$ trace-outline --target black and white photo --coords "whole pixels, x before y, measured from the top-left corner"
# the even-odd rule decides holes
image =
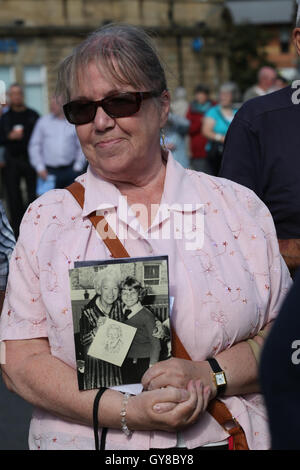
[[[171,357],[170,312],[168,269],[168,256],[120,259],[115,260],[76,262],[73,269],[69,270],[75,347],[79,389],[84,390],[104,387],[121,387],[127,384],[139,384],[143,375],[149,367],[157,362]]]

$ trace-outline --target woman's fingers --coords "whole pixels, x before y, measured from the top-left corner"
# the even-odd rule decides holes
[[[182,389],[174,395],[173,401],[168,401],[157,403],[153,406],[153,410],[158,413],[163,413],[171,411],[177,406],[177,404],[185,401],[190,397],[190,393],[186,390]],[[174,390],[173,387],[168,387],[172,390]],[[167,386],[166,389],[168,388]]]
[[[159,389],[163,387],[171,386],[179,388],[186,388],[188,381],[193,378],[192,374],[192,370],[193,366],[192,361],[183,360],[183,359],[172,358],[167,360],[156,363],[154,366],[147,370],[142,378],[142,382],[144,389],[151,390]]]
[[[177,403],[171,402],[166,402],[162,403],[158,403],[153,406],[153,410],[157,413],[165,413],[173,410],[177,405]]]
[[[200,381],[194,381],[189,381],[187,389],[181,389],[173,387],[165,387],[167,388],[152,391],[144,392],[131,399],[128,406],[128,423],[133,425],[133,428],[140,430],[161,430],[170,432],[174,432],[195,423],[198,419],[200,414],[205,410],[208,402],[208,395],[209,387],[205,387]]]
[[[200,415],[206,408],[208,403],[210,392],[210,387],[206,386],[206,388],[200,380],[195,381],[191,380],[188,384],[187,390],[189,393],[189,398],[186,400],[182,400],[176,405],[172,407],[168,404],[164,407],[161,403],[157,403],[160,411],[156,411],[162,414],[165,407],[166,409],[166,414],[169,411],[171,425],[176,429],[182,429],[196,422]]]
[[[200,414],[204,412],[206,409],[208,404],[210,393],[210,387],[208,386],[204,386],[200,380],[198,380],[193,384],[194,386],[194,396],[192,390],[191,392],[191,396],[194,400],[193,404],[194,408],[191,413],[186,422],[188,425],[193,424],[196,422]]]

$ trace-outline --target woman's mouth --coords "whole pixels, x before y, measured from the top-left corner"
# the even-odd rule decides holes
[[[120,138],[113,138],[115,139],[110,139],[102,140],[96,144],[96,147],[102,148],[106,148],[117,144],[121,142],[122,139]]]

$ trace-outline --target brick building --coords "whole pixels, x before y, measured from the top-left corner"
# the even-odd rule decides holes
[[[267,33],[270,39],[264,49],[266,53],[267,60],[275,65],[278,71],[289,80],[296,78],[299,74],[300,69],[298,57],[292,39],[292,31],[295,26],[296,16],[296,0],[226,0],[225,4],[229,9],[234,25],[249,24],[258,29],[261,28]]]
[[[24,86],[27,104],[43,114],[48,111],[48,97],[54,90],[56,78],[55,68],[58,62],[68,54],[72,48],[90,32],[107,22],[114,21],[121,21],[149,28],[153,33],[160,53],[167,66],[171,91],[178,84],[187,87],[189,98],[195,85],[200,82],[209,85],[213,91],[217,89],[220,83],[228,78],[228,68],[224,0],[0,0],[0,79],[8,85],[16,81]]]

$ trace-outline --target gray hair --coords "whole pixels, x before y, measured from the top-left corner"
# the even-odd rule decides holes
[[[224,92],[229,92],[233,94],[236,92],[237,88],[236,84],[232,82],[227,82],[225,83],[224,83],[220,86],[219,93]]]
[[[141,91],[154,91],[159,94],[167,88],[166,78],[162,62],[150,37],[142,28],[126,24],[111,24],[102,27],[91,34],[80,44],[59,64],[56,90],[56,94],[62,98],[63,103],[70,100],[71,92],[78,87],[79,73],[85,69],[87,65],[93,62],[102,69],[100,71],[118,83],[130,85],[134,88]]]
[[[106,268],[101,270],[96,273],[94,277],[94,287],[95,289],[100,288],[101,290],[102,284],[105,280],[110,280],[114,282],[118,287],[119,289],[120,280],[121,282],[120,277],[118,271],[112,267],[108,267]]]
[[[232,94],[232,101],[234,102],[238,101],[239,97],[239,90],[237,84],[234,82],[226,82],[221,85],[219,89],[219,97],[221,92],[228,92]]]

